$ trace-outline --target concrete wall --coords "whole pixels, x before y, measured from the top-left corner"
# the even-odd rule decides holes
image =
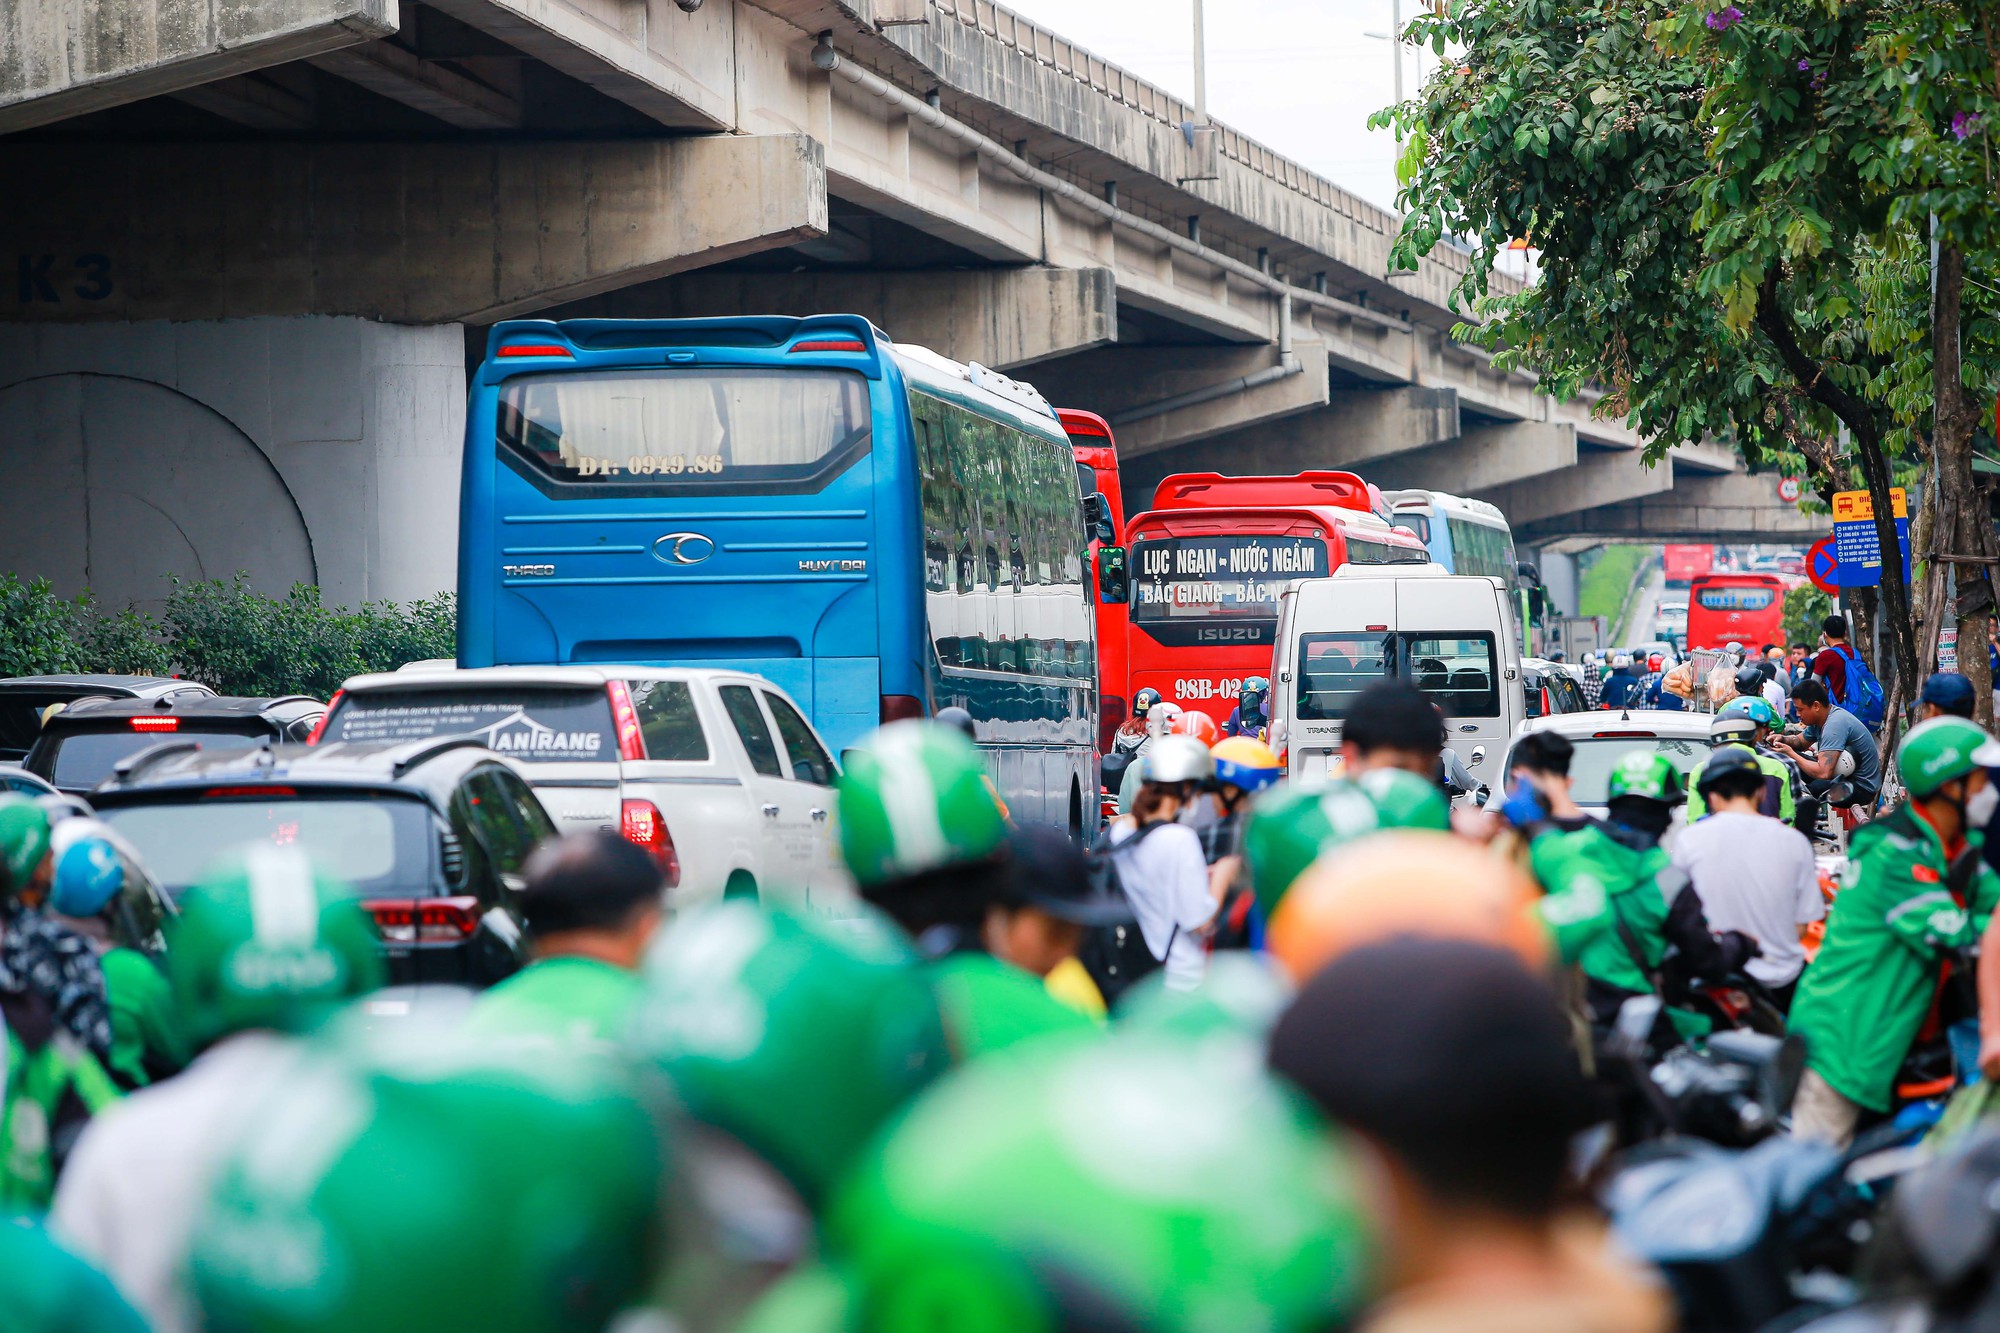
[[[154,322],[68,326],[0,324],[0,419],[10,424],[0,459],[0,570],[49,577],[64,594],[90,586],[108,603],[153,602],[165,593],[164,575],[225,579],[246,570],[259,590],[280,593],[295,581],[319,582],[330,604],[424,596],[454,587],[459,467],[466,391],[461,327],[388,325],[352,318],[299,317],[182,323]]]

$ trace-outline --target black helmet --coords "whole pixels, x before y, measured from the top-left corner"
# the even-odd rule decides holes
[[[934,720],[941,724],[955,728],[971,739],[977,740],[974,719],[966,709],[956,706],[949,706],[938,711]]]
[[[1739,693],[1747,695],[1756,695],[1761,694],[1765,678],[1761,670],[1755,665],[1745,665],[1737,670],[1735,677],[1735,686]]]
[[[1139,691],[1133,700],[1133,716],[1142,717],[1147,715],[1151,708],[1162,700],[1162,695],[1157,689],[1146,688]]]
[[[1725,777],[1735,774],[1753,774],[1761,781],[1764,774],[1754,754],[1740,745],[1732,744],[1718,747],[1713,751],[1701,770],[1696,783],[1697,789],[1705,798],[1714,786]]]

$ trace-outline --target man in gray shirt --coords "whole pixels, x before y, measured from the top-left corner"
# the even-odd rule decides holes
[[[1824,681],[1808,678],[1792,689],[1792,700],[1800,720],[1817,736],[1817,752],[1809,757],[1781,739],[1773,738],[1770,745],[1792,756],[1811,790],[1830,804],[1840,806],[1872,803],[1880,792],[1881,760],[1878,744],[1859,719],[1833,702]]]

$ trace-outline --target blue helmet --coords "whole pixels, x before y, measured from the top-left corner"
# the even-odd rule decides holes
[[[83,836],[71,843],[57,858],[49,901],[50,908],[59,914],[79,918],[93,917],[102,912],[124,884],[124,869],[116,849],[102,837]]]

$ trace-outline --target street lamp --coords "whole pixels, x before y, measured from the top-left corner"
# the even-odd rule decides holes
[[[1391,27],[1389,33],[1366,32],[1362,35],[1368,38],[1387,41],[1391,44],[1393,63],[1393,81],[1394,101],[1399,105],[1404,98],[1401,50],[1403,43],[1400,16],[1401,0],[1391,0]]]

